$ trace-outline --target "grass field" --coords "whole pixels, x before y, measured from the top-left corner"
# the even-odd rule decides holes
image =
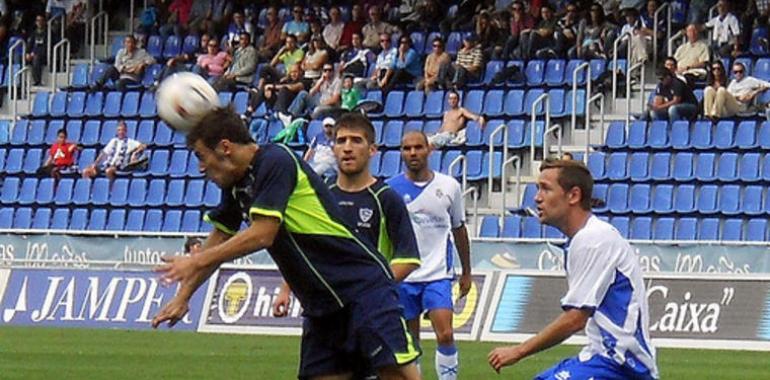
[[[296,379],[299,337],[205,334],[181,332],[33,328],[0,327],[0,379]],[[703,350],[659,349],[658,360],[663,379],[770,379],[770,353]],[[496,378],[527,379],[564,357],[575,354],[579,348],[572,346],[558,347],[528,359],[511,368],[505,369],[499,378],[486,364],[486,355],[496,343],[460,342],[461,364],[461,379],[492,379]],[[436,379],[432,367],[435,344],[425,340],[423,361],[427,379]]]

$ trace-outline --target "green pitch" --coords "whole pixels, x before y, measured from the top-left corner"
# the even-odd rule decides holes
[[[0,327],[0,379],[272,379],[295,379],[299,348],[299,337],[206,334],[178,332]],[[703,350],[659,349],[659,365],[663,379],[770,379],[770,353]],[[461,357],[461,378],[478,380],[500,378],[527,379],[565,357],[577,353],[578,347],[557,347],[528,359],[511,368],[506,368],[499,378],[486,364],[486,355],[495,343],[459,342]],[[435,379],[433,364],[434,342],[425,340],[423,364],[427,379]]]

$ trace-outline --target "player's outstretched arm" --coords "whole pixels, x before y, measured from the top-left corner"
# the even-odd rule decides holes
[[[569,309],[563,313],[541,331],[535,336],[516,346],[502,347],[495,348],[489,353],[488,358],[489,363],[495,371],[499,372],[502,367],[512,365],[528,356],[549,348],[562,342],[577,332],[581,331],[585,326],[586,322],[591,315],[589,310],[581,309]]]

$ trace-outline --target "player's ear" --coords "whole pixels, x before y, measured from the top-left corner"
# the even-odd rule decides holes
[[[572,187],[568,193],[568,203],[571,205],[579,205],[581,202],[583,196],[582,191],[579,187],[575,186],[573,187]]]
[[[378,147],[376,143],[371,143],[370,145],[369,143],[369,148],[370,158],[375,156],[378,150]]]
[[[217,146],[216,149],[217,152],[223,155],[229,155],[232,151],[232,142],[228,139],[222,139]]]

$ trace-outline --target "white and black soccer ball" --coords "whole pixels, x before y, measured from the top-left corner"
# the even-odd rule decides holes
[[[216,92],[210,84],[200,76],[192,73],[179,73],[166,78],[160,85],[156,94],[157,111],[160,118],[173,128],[182,132],[187,132],[192,128],[210,111],[220,106],[219,98]]]

